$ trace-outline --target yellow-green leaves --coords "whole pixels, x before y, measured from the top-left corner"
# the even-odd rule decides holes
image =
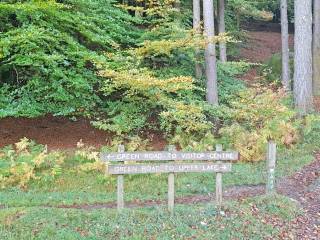
[[[61,167],[64,161],[65,157],[64,153],[58,152],[48,152],[45,146],[38,145],[26,138],[22,138],[19,142],[15,144],[15,147],[9,146],[0,150],[0,162],[1,166],[0,173],[0,187],[3,188],[14,186],[18,186],[21,188],[27,188],[30,181],[35,180],[44,180],[53,179],[61,173]]]

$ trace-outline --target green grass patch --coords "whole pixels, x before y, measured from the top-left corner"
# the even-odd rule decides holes
[[[70,169],[63,169],[63,173],[53,181],[47,181],[33,182],[26,191],[15,188],[4,190],[0,192],[0,205],[4,205],[10,207],[35,206],[42,205],[59,205],[86,204],[112,202],[116,200],[116,177],[103,175],[102,173],[91,173],[79,172],[72,170],[70,163]],[[125,176],[125,200],[130,201],[135,200],[166,199],[167,195],[167,174],[151,174],[149,175],[129,175]],[[280,149],[277,163],[276,176],[278,178],[290,175],[315,159],[313,153],[317,148],[313,142],[308,144],[299,144],[292,150]],[[224,188],[231,186],[244,185],[256,185],[265,183],[266,175],[266,169],[265,162],[257,163],[240,163],[234,164],[232,172],[223,175],[223,184]],[[209,194],[214,191],[215,181],[215,175],[208,173],[202,174],[194,173],[188,174],[177,174],[175,183],[176,185],[176,196],[180,197],[201,194]]]
[[[0,239],[12,240],[17,239],[258,239],[275,238],[300,211],[289,199],[278,195],[270,197],[261,197],[251,198],[241,202],[231,201],[225,204],[223,216],[219,216],[213,204],[187,205],[177,205],[173,217],[167,212],[165,206],[145,208],[126,209],[119,215],[115,209],[82,210],[33,207],[22,210],[18,208],[0,210],[1,215],[0,222]],[[273,225],[274,221],[282,223],[281,227]]]

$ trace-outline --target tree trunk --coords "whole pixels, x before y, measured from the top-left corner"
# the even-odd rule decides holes
[[[181,4],[180,0],[176,0],[173,5],[175,9],[176,8],[179,12],[181,8]]]
[[[295,103],[296,107],[301,115],[305,115],[312,110],[313,103],[312,90],[312,0],[295,0],[295,62],[294,85],[294,91]]]
[[[288,6],[287,4],[287,0],[281,0],[281,28],[282,48],[282,84],[284,88],[288,91],[292,90],[291,89],[290,82],[290,74],[289,55],[289,44],[288,23],[288,19],[287,10]]]
[[[221,33],[225,33],[225,0],[219,0],[218,3],[218,12],[219,22],[218,20],[219,25],[218,30],[219,28],[219,34]],[[221,62],[227,62],[226,44],[227,43],[221,42],[219,42],[220,58]]]
[[[320,0],[314,0],[314,22],[313,43],[313,92],[314,96],[320,96]]]
[[[216,105],[218,104],[217,77],[216,56],[215,43],[212,41],[214,36],[214,9],[213,0],[203,0],[203,7],[204,29],[204,36],[208,42],[205,51],[206,73],[207,82],[206,97],[209,104]]]
[[[193,29],[196,37],[200,35],[201,33],[201,21],[200,17],[201,13],[200,0],[193,0]],[[195,55],[196,59],[195,68],[196,78],[201,78],[202,76],[202,67],[200,61],[200,53],[199,49],[195,49]]]

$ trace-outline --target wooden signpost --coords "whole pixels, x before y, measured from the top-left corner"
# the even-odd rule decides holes
[[[222,195],[223,197],[222,188],[222,171],[218,171],[216,175],[216,202],[218,207],[220,208],[222,204]],[[216,151],[221,152],[222,150],[222,145],[216,145]]]
[[[108,164],[108,174],[117,175],[117,207],[119,211],[124,208],[124,175],[131,174],[165,173],[168,173],[168,210],[172,213],[174,206],[174,173],[207,172],[217,173],[216,178],[216,204],[220,207],[222,203],[222,173],[230,172],[232,169],[231,161],[235,161],[238,160],[238,152],[226,151],[222,151],[222,146],[217,144],[216,151],[206,152],[180,152],[170,149],[170,151],[154,152],[124,152],[124,147],[119,145],[118,153],[102,153],[100,157],[103,162],[117,162],[117,164]],[[144,162],[141,164],[136,162]]]
[[[174,207],[175,197],[175,187],[174,183],[175,179],[175,174],[172,172],[171,171],[168,175],[168,211],[171,213],[173,213]],[[169,151],[172,152],[177,153],[176,149],[174,145],[170,145],[169,147]]]
[[[123,209],[124,207],[124,176],[119,174],[117,177],[117,209]],[[124,146],[123,145],[119,145],[118,147],[118,151],[119,153],[123,153],[125,150]]]
[[[271,194],[274,193],[275,189],[275,175],[276,157],[276,144],[274,141],[270,141],[268,142],[267,151],[267,177],[266,192],[267,194]]]

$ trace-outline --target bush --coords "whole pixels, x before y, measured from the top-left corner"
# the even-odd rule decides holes
[[[101,53],[106,50],[112,51],[135,45],[140,31],[132,26],[136,20],[123,11],[113,6],[112,2],[108,0],[99,0],[91,1],[79,0],[55,1],[42,1],[1,1],[0,6],[0,19],[1,23],[0,30],[0,88],[4,88],[8,93],[9,99],[5,102],[0,100],[1,108],[0,117],[13,116],[22,116],[33,117],[50,113],[57,115],[81,114],[87,116],[91,114],[100,106],[101,102],[99,90],[101,78],[97,74],[93,62],[98,61],[106,61],[105,56]]]
[[[300,124],[299,120],[296,120],[296,113],[282,103],[283,99],[287,97],[282,90],[276,93],[266,88],[259,88],[255,89],[249,89],[241,93],[239,100],[231,103],[232,115],[230,125],[223,126],[220,131],[224,144],[233,148],[240,152],[242,161],[258,161],[264,159],[265,146],[268,140],[271,139],[275,140],[279,146],[291,147],[299,138],[298,128]]]
[[[309,114],[311,115],[307,115],[304,120],[304,124],[302,130],[305,142],[311,144],[319,141],[320,125],[320,116],[315,114]]]
[[[62,165],[66,156],[59,152],[52,152],[48,153],[45,146],[34,144],[36,143],[25,138],[13,146],[11,145],[0,150],[0,187],[3,188],[15,186],[19,186],[21,188],[26,188],[29,182],[33,180],[36,181],[51,181],[62,172]]]
[[[260,67],[260,72],[261,76],[263,76],[267,84],[271,84],[269,83],[275,84],[275,86],[279,87],[283,86],[281,85],[282,71],[282,61],[281,54],[274,54],[267,62]],[[291,79],[293,78],[293,71],[294,73],[293,64],[293,59],[291,62],[290,60],[291,76],[292,74]]]

